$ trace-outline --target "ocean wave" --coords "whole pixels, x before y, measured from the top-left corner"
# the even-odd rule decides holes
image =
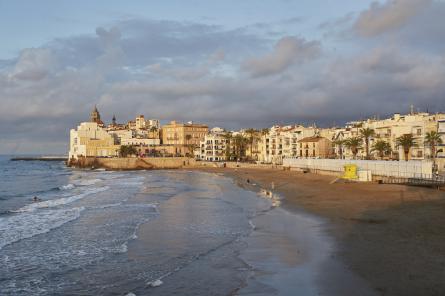
[[[80,217],[80,213],[85,209],[82,207],[77,208],[54,210],[47,210],[35,212],[28,212],[13,216],[0,218],[0,249],[6,246],[24,239],[30,238],[39,234],[46,233],[53,229],[57,228],[68,222],[72,221]]]
[[[109,189],[108,185],[103,187],[100,187],[92,189],[90,189],[80,194],[56,199],[38,202],[31,204],[29,204],[17,210],[11,212],[17,213],[26,212],[31,212],[37,210],[35,209],[50,208],[71,203],[78,200],[83,198],[89,195],[97,193],[102,192]]]
[[[57,188],[60,190],[70,190],[75,188],[75,185],[70,183],[71,184],[64,185]]]
[[[104,180],[102,179],[96,178],[98,179],[87,179],[81,180],[83,179],[74,182],[74,185],[83,186],[90,186],[102,181]]]

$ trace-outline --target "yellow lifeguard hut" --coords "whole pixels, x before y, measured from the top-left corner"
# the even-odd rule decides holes
[[[357,170],[357,165],[353,164],[347,164],[345,165],[344,166],[344,174],[342,178],[347,179],[353,180],[354,179],[358,179]]]

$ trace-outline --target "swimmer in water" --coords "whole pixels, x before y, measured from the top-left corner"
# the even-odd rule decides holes
[[[37,202],[41,200],[36,196],[33,197],[33,202]]]

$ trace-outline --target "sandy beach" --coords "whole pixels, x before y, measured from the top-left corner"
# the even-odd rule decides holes
[[[336,243],[335,257],[345,264],[347,268],[367,283],[378,295],[443,295],[445,290],[444,278],[445,274],[445,192],[432,189],[394,185],[382,185],[371,183],[332,183],[335,177],[278,170],[258,169],[199,168],[204,171],[219,173],[234,178],[240,186],[253,190],[260,188],[274,188],[273,192],[280,194],[283,198],[281,207],[292,212],[307,212],[327,220],[327,234],[335,239]],[[325,288],[331,283],[335,283],[337,276],[334,271],[331,278],[325,278]]]

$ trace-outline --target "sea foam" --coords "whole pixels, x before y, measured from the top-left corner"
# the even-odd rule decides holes
[[[80,213],[85,209],[82,207],[77,208],[53,210],[44,210],[33,212],[26,212],[16,215],[0,218],[0,250],[5,246],[36,235],[48,232],[53,229],[59,227],[68,222],[76,219],[80,217]]]
[[[60,186],[59,189],[62,190],[67,190],[74,189],[75,187],[75,185],[73,184],[68,184],[66,185]]]
[[[101,187],[89,189],[82,193],[77,195],[50,200],[38,202],[30,204],[27,205],[17,210],[11,212],[15,213],[28,212],[35,211],[36,209],[49,208],[63,205],[68,204],[92,194],[98,193],[109,189],[108,185],[103,187]]]

